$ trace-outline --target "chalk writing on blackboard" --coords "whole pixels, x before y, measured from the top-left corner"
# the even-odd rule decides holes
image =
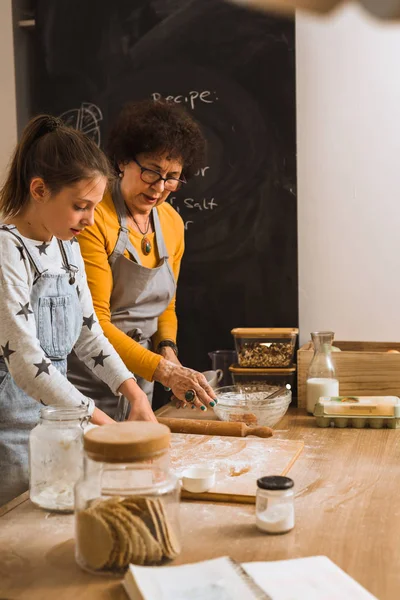
[[[205,198],[204,197],[201,201],[197,201],[192,198],[187,198],[185,199],[184,200],[184,204],[187,208],[191,209],[195,209],[200,211],[205,210],[211,210],[218,206],[218,205],[214,200],[214,198],[209,199]]]
[[[190,91],[184,94],[163,96],[161,93],[155,92],[151,94],[151,98],[156,102],[163,99],[170,103],[187,104],[193,111],[197,103],[212,104],[218,100],[217,93],[216,91],[202,90],[204,91]]]
[[[204,177],[207,170],[211,168],[208,166],[201,168],[195,173],[195,176],[200,176]]]
[[[189,225],[194,223],[195,215],[200,212],[213,210],[219,206],[214,197],[208,197],[204,196],[200,197],[188,197],[184,198],[175,196],[169,196],[168,201],[182,217],[187,230]],[[209,174],[210,166],[206,166],[202,167],[195,173],[195,177],[204,178]]]
[[[182,215],[182,207],[180,203],[178,204],[175,197],[172,197],[168,199],[169,202],[176,210],[182,217],[184,221],[185,229],[188,229],[188,225],[194,223],[193,219],[197,213],[205,211],[209,211],[215,209],[218,205],[213,198],[202,198],[197,200],[192,198],[185,198],[182,203],[185,210],[186,215]],[[190,212],[191,219],[184,218]]]
[[[96,104],[87,102],[82,102],[79,108],[75,108],[65,111],[59,116],[66,125],[81,131],[89,137],[99,146],[101,142],[100,122],[103,120],[103,115],[101,109]]]

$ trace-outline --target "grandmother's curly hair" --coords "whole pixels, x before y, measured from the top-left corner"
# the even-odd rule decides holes
[[[182,172],[186,179],[191,178],[204,163],[205,157],[205,139],[198,124],[182,107],[162,101],[145,100],[125,105],[116,120],[110,132],[106,149],[115,169],[119,172],[118,164],[132,161],[139,153],[153,153],[162,154],[167,153],[171,158],[181,161],[183,166]]]

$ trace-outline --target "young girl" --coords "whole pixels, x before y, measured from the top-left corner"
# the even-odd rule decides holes
[[[73,348],[79,357],[116,395],[123,394],[131,404],[130,420],[156,420],[146,396],[104,335],[95,315],[76,236],[87,226],[93,224],[95,207],[102,199],[109,173],[107,159],[94,143],[78,131],[66,127],[58,120],[48,116],[37,116],[28,124],[16,149],[5,184],[0,192],[0,212],[2,219],[0,232],[0,506],[28,488],[28,433],[37,424],[41,405],[72,407],[87,406],[92,422],[100,425],[113,421],[95,406],[93,401],[80,393],[66,378],[67,357]]]

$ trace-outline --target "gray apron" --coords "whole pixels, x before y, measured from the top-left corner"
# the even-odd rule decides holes
[[[0,235],[14,235],[24,248],[25,255],[34,272],[34,280],[30,297],[30,304],[36,323],[37,337],[46,356],[61,373],[66,377],[67,357],[78,339],[81,331],[83,315],[77,292],[74,274],[78,269],[72,264],[73,256],[70,242],[58,241],[66,272],[61,274],[49,274],[43,269],[39,260],[31,254],[13,226],[1,226],[4,231]],[[8,371],[7,362],[0,356],[0,506],[28,489],[29,485],[28,450],[29,433],[38,423],[41,405],[19,388]],[[45,397],[41,402],[45,404]]]
[[[153,350],[152,339],[158,328],[158,318],[168,306],[176,291],[176,282],[168,260],[168,255],[161,229],[157,208],[152,208],[152,215],[159,261],[155,268],[148,268],[142,265],[137,251],[130,242],[126,207],[120,189],[119,181],[114,186],[112,196],[120,227],[116,245],[108,260],[112,271],[113,279],[113,288],[110,301],[111,322],[123,332],[149,350]],[[113,418],[120,420],[120,415],[117,414],[117,402],[115,397],[107,386],[78,359],[74,352],[68,359],[68,378],[82,393],[94,399],[97,406]],[[136,375],[138,384],[146,394],[151,405],[154,384]],[[128,250],[130,258],[124,256],[124,250]],[[123,407],[123,398],[118,405]]]

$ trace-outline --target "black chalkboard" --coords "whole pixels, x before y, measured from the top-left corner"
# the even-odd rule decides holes
[[[178,289],[179,347],[183,363],[201,370],[211,367],[207,351],[234,347],[230,329],[237,326],[296,326],[298,321],[296,185],[294,26],[292,21],[259,14],[219,0],[39,0],[36,13],[38,66],[40,85],[36,85],[35,112],[46,111],[64,116],[66,121],[83,129],[100,144],[105,140],[110,124],[122,105],[129,100],[162,96],[184,104],[200,123],[208,140],[209,151],[207,162],[188,186],[169,199],[184,219],[186,228],[186,247]]]

